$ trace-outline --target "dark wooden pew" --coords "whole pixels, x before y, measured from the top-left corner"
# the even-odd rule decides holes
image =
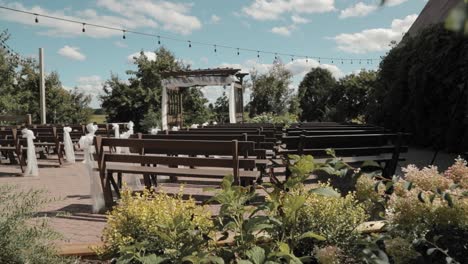
[[[287,136],[282,139],[283,144],[277,150],[277,155],[281,155],[285,156],[293,154],[300,155],[311,155],[319,159],[331,158],[325,151],[329,148],[334,149],[337,157],[343,158],[344,162],[355,163],[362,162],[370,160],[385,163],[384,172],[384,176],[389,177],[394,174],[399,160],[400,160],[400,153],[408,152],[408,147],[403,144],[407,135],[400,133],[396,134],[361,134],[339,135],[299,136]]]
[[[36,152],[39,152],[44,159],[44,155],[50,154],[51,150],[55,154],[57,154],[57,160],[60,166],[63,162],[63,153],[62,146],[60,142],[56,127],[42,127],[40,128],[28,128],[33,132],[35,137],[34,144],[36,147]]]
[[[22,152],[22,147],[19,143],[19,141],[16,128],[10,128],[12,129],[6,128],[8,129],[0,129],[0,152],[4,157],[9,159],[11,165],[20,165],[21,172],[25,172],[23,167],[24,163]]]
[[[229,141],[200,141],[178,140],[126,139],[104,138],[98,135],[95,140],[99,170],[105,198],[106,206],[110,207],[113,203],[112,188],[119,194],[119,187],[113,177],[114,173],[138,174],[143,176],[146,188],[151,186],[151,175],[162,175],[174,177],[215,178],[221,178],[232,173],[237,184],[250,185],[261,176],[261,171],[255,170],[257,165],[255,159],[243,158],[249,155],[248,150],[255,152],[253,142],[247,142],[241,143],[237,140]],[[114,147],[129,147],[136,154],[114,154],[103,150],[116,148]],[[181,165],[195,168],[177,168]],[[221,158],[212,158],[213,155],[224,156]],[[134,164],[141,164],[141,166],[134,166]],[[189,157],[180,157],[182,155]]]

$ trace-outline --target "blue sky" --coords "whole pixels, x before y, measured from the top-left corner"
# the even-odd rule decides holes
[[[152,0],[42,1],[0,1],[0,5],[28,11],[132,30],[177,38],[223,45],[291,54],[303,54],[311,57],[378,58],[387,52],[390,40],[399,41],[425,5],[426,0],[388,0],[388,6],[378,7],[378,0],[196,0],[166,1]],[[98,96],[102,89],[102,84],[113,72],[123,79],[127,78],[125,71],[134,67],[131,63],[132,55],[142,50],[146,52],[154,51],[158,46],[156,38],[127,34],[124,41],[121,32],[86,27],[86,32],[82,34],[80,25],[57,21],[39,17],[39,23],[35,23],[33,16],[0,10],[0,30],[8,29],[12,36],[7,44],[24,56],[36,56],[40,47],[45,49],[46,72],[57,71],[65,88],[77,87],[93,96],[93,107],[99,107]],[[180,59],[196,68],[211,68],[223,66],[241,67],[245,71],[255,68],[260,72],[266,71],[274,59],[274,55],[261,54],[259,59],[256,52],[241,52],[239,57],[234,50],[218,48],[215,54],[212,47],[193,45],[189,49],[187,43],[163,39],[160,41]],[[315,60],[295,57],[293,62],[289,56],[281,56],[282,60],[295,76],[291,88],[296,87],[306,72],[318,66],[330,69],[336,78],[358,71],[362,68],[375,69],[378,65],[378,60],[371,64],[345,61]],[[222,89],[204,89],[206,97],[213,101],[222,93]]]

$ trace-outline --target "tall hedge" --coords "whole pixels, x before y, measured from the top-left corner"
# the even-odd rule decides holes
[[[413,134],[413,142],[420,145],[431,146],[457,152],[466,151],[468,126],[467,122],[468,108],[468,37],[444,29],[442,25],[434,25],[422,31],[415,37],[406,36],[401,43],[390,51],[381,62],[378,82],[372,95],[371,105],[369,105],[367,117],[369,122],[379,124],[391,129],[409,132]]]

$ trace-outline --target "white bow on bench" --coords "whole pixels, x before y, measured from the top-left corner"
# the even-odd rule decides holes
[[[75,163],[75,155],[73,145],[73,143],[71,139],[70,132],[72,132],[72,128],[70,127],[65,127],[63,128],[64,136],[64,149],[67,162],[71,163]]]
[[[27,140],[27,167],[25,173],[24,171],[24,176],[39,176],[38,171],[38,167],[36,153],[34,144],[33,140],[35,139],[34,132],[26,128],[21,131],[22,133],[22,138],[26,138]]]
[[[90,179],[90,193],[92,201],[92,212],[96,213],[102,210],[105,206],[103,191],[100,180],[98,176],[94,174],[94,159],[93,155],[95,152],[95,148],[93,144],[95,133],[98,129],[96,125],[91,123],[86,126],[89,133],[84,136],[80,137],[79,144],[80,148],[84,150],[84,162],[87,169],[88,175]]]

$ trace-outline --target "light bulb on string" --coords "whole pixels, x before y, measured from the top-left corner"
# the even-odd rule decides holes
[[[319,65],[321,62],[321,58],[319,56],[318,61]]]
[[[276,52],[275,54],[275,60],[279,59],[278,58],[278,56]]]
[[[308,57],[306,57],[306,63],[308,63]]]
[[[122,30],[123,34],[122,38],[125,39],[126,39],[125,31],[126,32],[125,30]]]
[[[157,38],[158,36],[158,45],[160,45],[161,44],[160,37],[158,34]]]
[[[239,48],[237,48],[237,55],[240,55]]]
[[[342,59],[341,62],[342,65],[344,63]]]
[[[331,63],[334,64],[334,60],[332,58]]]
[[[86,30],[85,29],[85,23],[81,24],[83,25],[82,30],[83,34]]]
[[[188,40],[189,46],[187,47],[191,48],[192,46],[190,39],[189,42]]]
[[[257,53],[257,58],[260,58],[260,54],[258,50]]]
[[[354,61],[350,60],[350,64],[353,64],[353,62]]]
[[[291,56],[291,60],[293,63],[294,60],[294,56]]]
[[[217,47],[218,46],[214,45],[214,50],[215,54],[217,51]]]
[[[35,14],[36,15],[35,19],[35,23],[38,23],[39,22],[38,17],[38,16],[39,15]]]

